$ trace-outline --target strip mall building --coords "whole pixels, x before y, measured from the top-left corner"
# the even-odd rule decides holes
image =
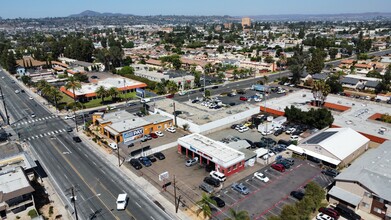
[[[239,172],[245,168],[245,154],[228,146],[224,143],[218,142],[197,133],[194,133],[189,135],[182,137],[178,139],[178,153],[186,155],[186,157],[191,158],[198,157],[200,164],[210,165],[214,166],[216,170],[228,176],[233,174]]]

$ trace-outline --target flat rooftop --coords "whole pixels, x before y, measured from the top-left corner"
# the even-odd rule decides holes
[[[245,159],[245,154],[228,146],[225,144],[211,139],[205,136],[201,135],[197,133],[195,133],[182,137],[178,139],[178,144],[192,150],[192,149],[196,150],[199,155],[201,151],[204,155],[210,156],[212,161],[220,165],[227,167],[231,166]]]
[[[368,134],[391,140],[391,125],[389,124],[369,119],[368,118],[374,114],[377,113],[385,114],[386,113],[390,114],[391,105],[383,102],[378,103],[373,101],[357,99],[349,97],[330,94],[327,97],[326,102],[350,107],[350,109],[343,112],[332,111],[334,118],[334,123],[332,124],[342,127],[350,127],[356,131]],[[268,100],[265,107],[277,110],[284,111],[285,107],[289,107],[292,105],[304,111],[307,111],[313,107],[306,103],[313,101],[313,94],[307,90],[299,90],[292,93],[289,93],[285,96]],[[378,133],[380,129],[386,129],[383,135]],[[259,105],[264,106],[264,101]]]
[[[112,87],[114,87],[118,89],[129,87],[129,88],[132,87],[136,88],[141,87],[145,87],[144,83],[133,80],[127,78],[116,76],[117,77],[112,76],[114,77],[110,77],[103,79],[99,79],[95,81],[97,82],[91,83],[82,83],[82,85],[81,89],[75,91],[76,95],[83,95],[93,93],[101,86],[105,86],[105,89],[109,89]]]
[[[2,170],[0,173],[0,191],[1,191],[6,194],[9,193],[19,190],[23,188],[29,188],[30,184],[22,169],[20,168],[14,168],[16,169],[6,170]]]

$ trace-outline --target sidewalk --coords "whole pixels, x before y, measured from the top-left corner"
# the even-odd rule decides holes
[[[79,136],[87,146],[103,159],[106,164],[113,167],[115,171],[121,175],[125,175],[136,185],[143,191],[145,192],[147,197],[153,202],[155,200],[161,204],[164,208],[166,213],[173,219],[178,219],[185,220],[190,218],[184,212],[179,209],[177,214],[174,212],[175,208],[173,204],[160,194],[160,190],[151,185],[148,181],[141,177],[139,177],[127,168],[125,166],[121,166],[118,170],[118,159],[115,155],[107,153],[102,147],[98,146],[88,137],[82,132],[84,131],[79,131],[78,134]],[[171,144],[164,145],[165,148],[174,147],[173,143],[169,143]]]

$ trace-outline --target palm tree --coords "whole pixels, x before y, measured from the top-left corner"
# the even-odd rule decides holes
[[[171,81],[170,80],[167,84],[167,89],[170,94],[175,94],[178,90],[178,86],[175,82]]]
[[[52,86],[47,86],[42,90],[42,94],[48,98],[48,99],[52,99],[55,105],[56,111],[57,109],[57,103],[60,99],[61,101],[61,92],[56,88]]]
[[[76,90],[81,88],[81,83],[74,77],[72,76],[68,78],[68,82],[65,85],[65,87],[68,91],[68,89],[72,89],[73,96],[74,102],[75,104],[76,102],[76,98],[77,98],[75,93],[75,89]]]
[[[232,217],[233,218],[227,218],[224,220],[250,220],[250,218],[247,211],[243,210],[244,211],[235,211],[235,210],[231,208],[230,207],[229,212]]]
[[[107,91],[104,86],[99,86],[96,90],[95,92],[98,97],[101,97],[102,101],[103,102],[104,102],[104,98],[106,97],[108,92]]]
[[[112,98],[116,99],[118,94],[119,94],[119,92],[117,88],[115,87],[111,87],[107,92],[108,95],[111,96],[112,96]]]
[[[203,192],[201,200],[197,201],[196,203],[199,207],[199,209],[197,211],[197,217],[202,211],[204,218],[211,217],[212,213],[210,205],[216,206],[217,204],[215,200],[211,199],[209,195]]]
[[[36,85],[36,86],[39,92],[40,91],[41,91],[45,88],[51,85],[46,81],[44,80],[39,80]]]
[[[323,105],[326,98],[329,93],[330,93],[331,89],[329,85],[322,80],[320,80],[315,82],[312,89],[313,97],[314,97],[316,106],[318,106]]]

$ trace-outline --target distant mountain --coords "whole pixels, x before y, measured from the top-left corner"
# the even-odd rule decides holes
[[[131,14],[112,13],[102,13],[90,10],[86,10],[78,14],[74,14],[67,16],[70,17],[103,17],[108,16],[106,17],[121,16],[127,16]]]
[[[391,17],[391,13],[385,12],[369,12],[365,13],[351,13],[329,14],[292,14],[270,15],[265,15],[247,16],[255,20],[263,21],[274,21],[278,20],[283,21],[289,20],[298,21],[313,21],[326,20],[330,21],[337,20],[362,20],[383,19],[381,18],[390,19]]]

